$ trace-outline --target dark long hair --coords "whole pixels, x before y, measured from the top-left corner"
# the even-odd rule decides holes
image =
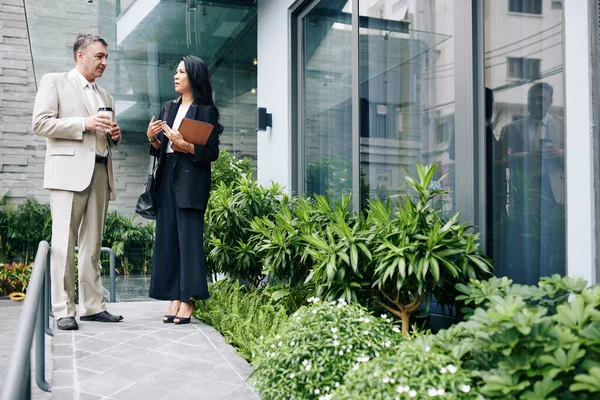
[[[184,64],[188,80],[192,89],[192,93],[195,100],[202,104],[208,105],[214,108],[216,113],[217,125],[216,127],[219,135],[223,132],[223,127],[219,122],[220,114],[218,109],[214,102],[212,95],[213,91],[210,79],[208,67],[206,65],[201,59],[195,56],[189,55],[181,58]]]

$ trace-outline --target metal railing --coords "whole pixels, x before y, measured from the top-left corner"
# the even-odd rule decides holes
[[[18,334],[11,358],[12,362],[8,369],[1,400],[31,399],[31,348],[34,332],[36,336],[36,353],[35,362],[36,384],[42,391],[51,392],[51,387],[45,378],[45,334],[53,337],[53,332],[49,324],[49,318],[52,314],[51,308],[50,261],[50,245],[45,241],[41,241],[38,247],[22,310],[19,317],[17,329]],[[116,296],[115,268],[116,258],[111,248],[101,247],[101,253],[108,253],[110,257],[110,302],[115,302]]]

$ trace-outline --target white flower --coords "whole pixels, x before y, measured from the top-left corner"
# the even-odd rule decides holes
[[[326,394],[326,395],[321,396],[317,399],[322,400],[329,400],[331,399],[331,395],[330,394]]]
[[[261,340],[263,340],[264,336],[262,335],[258,338]]]
[[[295,341],[292,340],[290,343],[290,346],[293,347],[295,345]]]
[[[408,386],[398,385],[396,388],[396,392],[401,393],[408,393],[410,389],[410,387]]]
[[[315,303],[315,304],[319,302],[320,302],[320,298],[316,297],[311,297],[307,299],[307,302],[311,303]]]
[[[447,371],[446,367],[442,367],[440,370],[441,375],[442,374],[445,374]]]
[[[389,383],[390,381],[389,376],[388,378],[387,376],[383,378],[382,381],[384,383]]]
[[[315,395],[316,394],[319,394],[320,392],[320,391],[318,388],[314,390]]]
[[[399,328],[395,326],[392,328],[392,331],[397,332],[395,333],[400,333],[401,332]]]
[[[428,346],[427,346],[424,348],[425,352],[428,352],[432,349]]]
[[[432,388],[428,389],[428,395],[431,397],[433,397],[437,395],[437,390],[435,388]]]
[[[386,341],[384,344],[385,347],[389,347],[391,346],[391,342],[390,341]]]
[[[278,343],[279,348],[280,347],[282,346],[282,342],[280,340]]]
[[[369,335],[369,331],[367,330],[366,330],[362,333],[365,335]]]
[[[442,396],[445,392],[446,391],[442,388],[438,388],[440,389],[437,389],[437,394],[438,396]]]
[[[350,350],[354,347],[350,344],[350,345],[347,346],[347,349]]]
[[[413,398],[416,397],[417,393],[415,390],[410,390],[408,393],[409,397]]]
[[[296,374],[292,373],[289,375],[290,379],[294,379],[295,375]]]
[[[310,371],[311,367],[311,364],[307,364],[305,367],[305,369],[306,371]]]
[[[366,355],[365,355],[361,357],[359,357],[357,358],[357,362],[361,362],[364,363],[369,361],[370,357]]]
[[[271,346],[271,348],[275,348],[276,347],[273,343]]]
[[[469,385],[461,384],[459,387],[459,388],[462,392],[467,393],[470,391],[470,387]]]
[[[338,301],[340,304],[344,304],[345,306],[347,304],[344,298],[339,298]]]
[[[279,339],[282,337],[280,335],[276,335],[275,339]]]
[[[326,386],[325,389],[326,392],[329,392],[330,391],[330,387],[328,386]]]
[[[343,356],[344,352],[343,350],[339,350],[338,354],[341,356]]]
[[[308,364],[310,362],[306,359],[305,358],[302,362],[302,366],[303,364],[304,366]]]
[[[381,318],[386,319],[388,318],[387,314],[381,314]]]
[[[395,382],[395,379],[391,378],[390,381],[391,384],[395,384],[396,380]]]
[[[359,366],[360,365],[356,364],[353,366],[353,371],[354,371],[358,370]]]
[[[339,387],[340,383],[339,385],[339,382],[335,382],[335,384],[334,384],[336,388]]]
[[[334,347],[340,346],[338,345],[340,344],[338,340],[334,340],[333,343]]]
[[[447,370],[451,373],[453,374],[457,372],[457,368],[452,364],[450,364],[446,366]]]
[[[318,313],[317,312],[317,309],[313,309],[312,312],[314,314]]]
[[[332,329],[331,327],[331,332],[335,334],[336,332],[337,334],[338,329],[334,327]]]

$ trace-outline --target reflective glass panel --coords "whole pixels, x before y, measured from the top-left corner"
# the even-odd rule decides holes
[[[302,19],[303,38],[302,43],[303,73],[304,81],[302,89],[303,128],[305,189],[307,195],[321,194],[336,197],[343,193],[352,193],[352,52],[351,1],[322,1]]]
[[[433,183],[451,191],[443,200],[443,208],[448,211],[456,208],[453,194],[454,184],[454,125],[454,0],[419,1],[415,0],[360,0],[360,15],[360,149],[361,203],[364,208],[366,199],[383,198],[405,192],[406,169],[414,172],[416,163],[437,165],[436,181],[444,174],[449,174],[443,181]]]
[[[484,5],[484,39],[486,110],[485,142],[486,146],[486,191],[487,245],[488,253],[494,258],[497,276],[507,276],[518,283],[537,284],[540,277],[565,273],[565,241],[564,111],[563,72],[562,9],[551,6],[549,2],[526,0],[506,2],[493,0],[485,0]]]

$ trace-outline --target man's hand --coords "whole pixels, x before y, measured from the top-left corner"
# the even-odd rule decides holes
[[[550,159],[554,159],[563,157],[564,151],[564,150],[557,147],[554,144],[550,143],[545,146],[543,150],[543,154],[544,158]]]
[[[93,115],[85,118],[85,130],[95,130],[109,133],[112,129],[112,123],[111,118],[106,115]]]
[[[109,132],[111,139],[114,141],[112,142],[117,142],[121,135],[121,133],[120,128],[116,122],[112,122],[114,123],[111,123],[110,134]]]

